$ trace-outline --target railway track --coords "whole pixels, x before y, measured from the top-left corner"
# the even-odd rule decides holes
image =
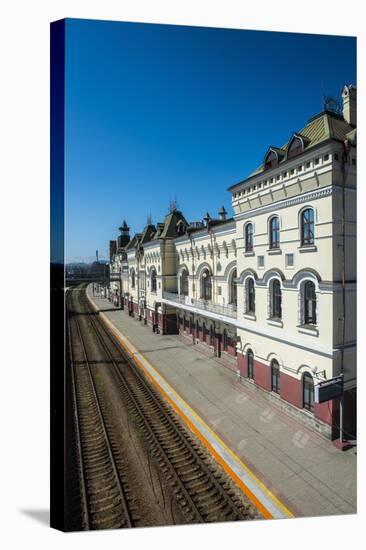
[[[169,483],[175,499],[187,523],[231,521],[252,519],[258,517],[258,512],[240,498],[226,476],[210,458],[207,452],[195,438],[181,423],[177,416],[150,384],[130,358],[126,356],[119,344],[90,307],[84,291],[78,291],[79,308],[86,316],[88,329],[85,333],[97,343],[105,357],[118,385],[122,398],[162,476]],[[115,519],[119,527],[133,526],[133,521],[129,522],[124,519],[123,491],[119,490],[114,469],[108,466],[108,475],[100,479],[108,479],[113,487],[113,494],[109,495],[110,511],[116,512]],[[85,400],[85,413],[82,418],[82,422],[88,422],[89,414],[94,415],[90,425],[99,417],[102,426],[102,413],[97,404],[98,398],[92,384],[92,368],[88,365],[85,369],[81,369],[81,375],[90,381],[76,380],[76,388],[80,384],[89,384],[90,390]],[[107,467],[105,459],[111,460],[111,452],[107,448],[108,434],[101,428],[100,440],[103,447],[102,457],[95,462],[103,469]],[[86,457],[90,456],[94,458],[97,452],[91,449],[86,451]],[[112,520],[100,520],[103,526],[109,525]],[[98,490],[103,494],[103,483],[98,486]],[[78,336],[82,342],[83,337],[79,327]],[[87,359],[84,345],[85,365]],[[130,485],[133,492],[133,480]],[[89,495],[89,487],[85,493]]]
[[[92,370],[86,349],[84,338],[77,315],[70,315],[69,308],[67,318],[68,323],[70,382],[70,392],[74,417],[73,444],[76,448],[74,454],[76,456],[79,481],[80,511],[80,523],[75,527],[81,529],[99,529],[129,527],[133,527],[138,518],[127,482],[123,475],[123,461],[108,432],[107,424],[103,414],[93,378]]]

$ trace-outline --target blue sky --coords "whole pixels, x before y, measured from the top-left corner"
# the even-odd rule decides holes
[[[207,210],[214,217],[222,204],[232,214],[229,186],[243,179],[260,164],[269,145],[281,146],[295,130],[300,130],[309,118],[323,109],[323,94],[339,97],[343,84],[356,82],[356,42],[355,38],[282,33],[68,19],[66,30],[66,259],[76,261],[91,260],[98,248],[100,257],[106,257],[109,239],[117,237],[119,224],[125,217],[133,232],[142,230],[150,213],[154,223],[164,220],[170,200],[176,196],[179,206],[189,221],[202,219]]]

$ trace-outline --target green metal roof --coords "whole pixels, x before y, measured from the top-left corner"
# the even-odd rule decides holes
[[[347,134],[352,131],[353,127],[339,115],[336,114],[329,111],[323,111],[323,112],[310,119],[305,127],[296,134],[306,138],[304,152],[312,147],[330,139],[339,141],[343,141],[347,138]],[[254,171],[248,177],[254,176],[264,171],[263,163]],[[291,139],[280,148],[271,147],[272,149],[279,150],[283,150],[287,151]],[[280,163],[284,162],[288,159],[284,158]]]

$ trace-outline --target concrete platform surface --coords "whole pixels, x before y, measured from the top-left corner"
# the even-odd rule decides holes
[[[235,373],[221,364],[214,358],[200,352],[195,345],[185,342],[178,336],[164,336],[153,333],[150,327],[129,316],[126,310],[118,310],[106,299],[93,296],[91,284],[87,289],[88,296],[125,347],[190,426],[234,479],[259,507],[265,516],[274,518],[314,516],[356,513],[356,447],[342,452],[330,442],[308,428],[300,421],[288,415],[277,405],[258,392],[249,381],[239,379]]]

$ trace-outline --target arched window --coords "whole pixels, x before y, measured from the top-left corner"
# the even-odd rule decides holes
[[[235,281],[235,280],[237,276],[237,271],[238,270],[234,269],[231,275],[230,281],[229,296],[229,302],[232,304],[237,305],[237,285]]]
[[[279,223],[279,219],[276,215],[270,219],[269,226],[269,243],[270,249],[272,249],[279,248],[280,244],[280,234]]]
[[[224,329],[223,334],[223,351],[227,352],[228,348],[228,338],[226,329]]]
[[[314,385],[313,378],[310,373],[306,372],[305,372],[303,376],[303,407],[309,411],[313,411],[314,407]]]
[[[255,312],[255,293],[254,280],[251,276],[246,279],[245,285],[246,301],[246,308],[245,312],[248,313],[254,314]]]
[[[154,268],[151,272],[151,277],[150,275],[151,283],[151,292],[156,292],[157,290],[157,276],[156,271]]]
[[[188,294],[188,273],[186,269],[183,269],[180,276],[180,294],[184,296],[187,296]]]
[[[249,252],[253,251],[253,225],[252,223],[248,223],[245,227],[245,252]]]
[[[202,274],[201,277],[201,297],[205,300],[211,300],[212,294],[212,278],[210,273],[208,269],[205,269]]]
[[[304,324],[311,324],[315,325],[317,321],[316,308],[316,299],[315,284],[311,281],[306,281],[304,285],[303,297],[304,303]]]
[[[255,296],[254,279],[251,277],[247,277],[247,279],[245,279],[244,288],[244,312],[247,313],[255,313]]]
[[[301,214],[301,245],[309,245],[314,244],[314,212],[312,208],[306,208]]]
[[[247,375],[249,379],[253,379],[254,377],[254,357],[253,353],[251,349],[248,349],[247,354]]]
[[[135,271],[133,268],[131,271],[131,287],[134,288],[135,288],[135,282],[136,284],[135,275]]]
[[[272,391],[279,394],[280,392],[280,367],[278,361],[274,358],[271,362],[271,387]]]
[[[282,296],[281,285],[279,280],[275,279],[272,283],[270,293],[271,291],[270,300],[270,317],[273,318],[281,319],[282,315]]]

